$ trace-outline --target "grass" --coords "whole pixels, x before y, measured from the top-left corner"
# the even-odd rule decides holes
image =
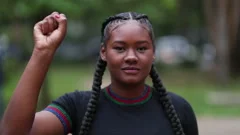
[[[167,90],[178,94],[186,99],[192,106],[195,112],[199,116],[240,116],[240,106],[217,106],[208,104],[207,100],[207,96],[209,91],[222,90],[223,88],[222,86],[218,86],[213,80],[215,79],[211,75],[203,73],[193,69],[170,69],[164,70],[160,70],[160,74],[165,87],[167,88]],[[55,99],[67,92],[71,92],[77,89],[80,90],[90,90],[94,71],[94,65],[89,64],[84,66],[82,65],[65,65],[53,65],[50,69],[48,74],[48,78],[50,82],[50,90],[51,98]],[[10,98],[20,76],[24,68],[19,68],[14,75],[10,79],[4,87],[5,97],[5,101],[8,102]],[[223,89],[237,90],[240,88],[240,84],[237,82],[233,82],[228,85]],[[107,72],[103,79],[106,85],[109,79]],[[146,83],[150,83],[150,79],[148,79]]]

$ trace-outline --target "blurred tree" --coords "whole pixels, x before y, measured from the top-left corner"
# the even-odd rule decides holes
[[[133,11],[139,12],[147,14],[150,18],[153,24],[155,29],[156,35],[163,35],[170,34],[176,31],[177,26],[189,27],[190,24],[199,25],[200,19],[198,17],[200,9],[198,4],[200,0],[193,1],[189,0],[153,0],[149,1],[129,0],[82,0],[74,1],[52,0],[46,0],[24,1],[18,0],[10,1],[3,1],[0,6],[1,20],[0,24],[2,23],[9,24],[10,22],[23,23],[31,24],[32,25],[39,20],[53,11],[57,11],[65,13],[69,19],[73,20],[77,20],[83,22],[87,28],[86,35],[101,35],[99,30],[102,22],[107,16],[115,14],[120,12]],[[15,26],[19,28],[18,24]],[[180,24],[186,24],[184,25],[178,25]]]
[[[206,44],[206,38],[205,33],[206,31],[204,27],[203,28],[204,20],[204,16],[203,7],[202,0],[177,0],[177,17],[175,18],[176,24],[175,26],[176,32],[177,33],[186,37],[187,37],[190,42],[195,45],[200,49],[205,42]]]
[[[202,25],[201,12],[201,5],[199,4],[201,0],[153,0],[149,1],[129,0],[81,0],[75,1],[53,0],[42,0],[26,1],[18,0],[6,1],[6,0],[1,2],[0,9],[0,27],[4,27],[6,33],[8,33],[10,40],[14,44],[19,44],[24,51],[27,60],[32,50],[32,31],[33,25],[47,15],[54,11],[62,12],[67,15],[69,21],[73,20],[82,24],[86,27],[83,36],[76,39],[81,42],[85,39],[89,39],[91,37],[100,35],[100,30],[101,24],[104,19],[109,16],[120,12],[133,11],[139,12],[147,14],[150,18],[154,26],[156,37],[176,33],[180,31],[184,31],[191,27],[198,27]],[[43,88],[48,88],[48,79],[47,77]],[[48,93],[42,93],[43,97],[50,97]],[[50,90],[43,90],[43,92],[47,92]]]
[[[209,34],[210,39],[213,45],[215,45],[217,52],[217,75],[219,75],[220,82],[224,84],[228,82],[231,75],[239,76],[240,74],[240,65],[238,61],[240,57],[239,39],[237,44],[237,42],[238,36],[237,38],[237,33],[239,33],[240,11],[240,1],[238,0],[218,0],[220,1],[212,0],[204,0],[204,8],[206,20],[208,28]]]

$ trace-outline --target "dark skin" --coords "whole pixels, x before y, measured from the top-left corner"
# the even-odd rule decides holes
[[[65,15],[54,12],[45,18],[34,26],[34,48],[30,59],[21,77],[9,103],[1,122],[0,131],[0,135],[24,135],[28,134],[33,135],[63,135],[64,133],[63,127],[59,119],[53,114],[47,111],[36,112],[37,102],[41,86],[47,73],[57,48],[63,40],[65,36],[67,27],[67,20]],[[147,29],[142,25],[135,21],[127,21],[127,23],[117,27],[111,31],[111,35],[105,46],[107,47],[102,47],[101,54],[102,59],[108,61],[108,68],[111,75],[112,87],[115,92],[121,96],[129,98],[139,96],[144,88],[144,82],[150,71],[152,63],[154,59],[154,53],[151,39]],[[138,69],[136,70],[130,69],[126,69],[126,67],[133,67]]]
[[[67,27],[67,20],[65,15],[54,12],[45,18],[41,21],[35,24],[33,32],[34,36],[34,48],[30,59],[21,77],[8,105],[1,122],[0,131],[0,135],[28,135],[26,134],[35,135],[60,135],[64,133],[62,124],[56,116],[49,112],[45,111],[40,112],[36,113],[37,102],[40,91],[40,89],[56,51],[56,50],[62,41],[64,39]]]
[[[149,32],[145,26],[134,20],[132,20],[124,23],[110,30],[110,37],[105,46],[102,46],[101,51],[101,58],[107,62],[107,66],[111,76],[111,87],[114,92],[123,97],[132,98],[136,97],[140,95],[144,89],[145,80],[149,74],[152,64],[154,60],[154,53],[153,44],[149,34]]]

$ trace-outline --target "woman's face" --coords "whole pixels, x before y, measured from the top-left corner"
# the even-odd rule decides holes
[[[153,44],[148,31],[146,27],[138,22],[133,20],[124,23],[110,30],[110,36],[106,43],[106,45],[101,47],[101,58],[107,62],[107,67],[109,70],[111,77],[111,81],[116,83],[129,84],[136,84],[143,83],[148,75],[151,69],[152,63],[154,60],[154,53]]]

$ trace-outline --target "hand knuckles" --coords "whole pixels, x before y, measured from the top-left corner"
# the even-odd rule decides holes
[[[61,22],[66,23],[67,23],[67,18],[63,18],[61,21]]]
[[[35,24],[33,28],[36,29],[38,28],[39,24]]]

